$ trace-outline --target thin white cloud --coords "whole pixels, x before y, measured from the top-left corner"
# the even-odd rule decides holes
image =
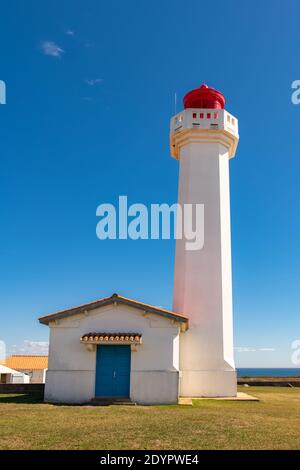
[[[233,348],[238,352],[255,352],[256,350],[257,349],[246,347],[235,347],[237,348]]]
[[[47,355],[48,353],[49,347],[49,343],[45,341],[40,341],[24,340],[23,344],[19,345],[14,345],[9,348],[9,354],[13,354],[34,355]]]
[[[41,49],[44,54],[47,55],[60,58],[65,51],[62,48],[52,41],[43,41],[41,44]]]
[[[95,46],[96,45],[92,42],[88,41],[87,40],[84,44],[85,47],[88,48],[94,48]]]
[[[92,86],[103,83],[105,81],[101,78],[98,78],[94,79],[86,79],[85,82],[87,85]]]
[[[260,348],[259,351],[266,352],[271,352],[275,351],[275,348]]]
[[[273,348],[269,348],[265,347],[261,348],[243,347],[234,347],[235,351],[239,353],[250,352],[272,352],[276,350]]]
[[[0,361],[4,361],[6,357],[6,345],[4,341],[0,340]]]
[[[65,31],[65,34],[69,36],[74,36],[75,34],[76,33],[72,30],[69,29]]]

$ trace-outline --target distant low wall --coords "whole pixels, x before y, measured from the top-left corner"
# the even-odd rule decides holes
[[[0,394],[21,394],[34,395],[38,395],[43,397],[45,384],[35,384],[29,383],[27,384],[0,384]]]
[[[261,386],[267,386],[288,387],[300,387],[300,377],[239,377],[238,380],[238,385]]]
[[[238,385],[261,386],[268,386],[291,387],[300,387],[300,378],[290,377],[292,378],[271,378],[263,377],[265,378],[257,377],[242,377],[238,379]],[[24,394],[43,397],[44,393],[45,384],[0,384],[0,394]]]

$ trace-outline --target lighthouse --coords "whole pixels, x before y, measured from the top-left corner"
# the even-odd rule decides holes
[[[189,330],[182,336],[180,342],[180,396],[225,397],[236,396],[237,390],[233,350],[232,285],[231,260],[230,211],[229,160],[234,157],[239,139],[237,118],[225,110],[225,99],[222,93],[205,85],[186,94],[184,98],[184,110],[172,117],[170,129],[170,143],[171,155],[179,161],[179,179],[178,202],[184,210],[184,204],[204,204],[204,244],[201,250],[187,250],[185,237],[176,241],[175,277],[174,284],[173,311],[180,313],[189,318]]]
[[[172,156],[179,162],[179,184],[174,293],[173,307],[171,311],[114,293],[110,296],[75,306],[40,317],[39,321],[50,328],[49,364],[45,388],[45,401],[59,403],[118,402],[148,404],[177,404],[180,397],[235,397],[237,393],[236,376],[233,353],[232,297],[230,222],[229,158],[234,157],[238,142],[238,120],[225,110],[225,97],[215,89],[203,85],[184,96],[184,109],[171,119],[170,143]],[[187,217],[196,213],[196,224]],[[191,243],[191,233],[196,239],[202,243]],[[201,214],[201,228],[197,215]]]

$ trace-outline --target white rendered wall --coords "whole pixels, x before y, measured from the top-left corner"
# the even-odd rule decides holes
[[[30,379],[30,383],[45,383],[46,371],[46,369],[18,369],[22,372],[28,375]]]
[[[49,367],[46,375],[45,400],[53,402],[78,403],[88,402],[95,397],[96,349],[89,351],[85,344],[80,343],[80,336],[90,332],[133,332],[142,333],[142,344],[137,346],[135,351],[131,351],[130,397],[133,401],[140,403],[176,403],[178,399],[179,361],[179,326],[169,319],[153,314],[146,314],[134,308],[122,305],[112,305],[89,311],[85,314],[76,315],[50,323]]]
[[[189,142],[180,148],[179,204],[204,204],[204,248],[198,251],[185,251],[185,239],[177,240],[176,247],[174,298],[173,310],[189,317],[189,330],[180,336],[180,396],[236,396],[236,378],[233,355],[232,294],[231,266],[230,217],[229,179],[229,159],[227,150],[222,144],[215,142]]]
[[[15,384],[19,383],[23,384],[30,383],[30,378],[28,375],[20,373],[21,374],[14,373],[16,374],[11,374],[9,383],[13,383]]]

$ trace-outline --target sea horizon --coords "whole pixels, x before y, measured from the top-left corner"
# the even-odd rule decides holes
[[[237,370],[237,375],[238,377],[249,376],[254,376],[252,377],[259,376],[281,377],[296,376],[300,376],[300,368],[258,368],[260,367],[252,368],[239,368],[239,367],[235,370]]]

